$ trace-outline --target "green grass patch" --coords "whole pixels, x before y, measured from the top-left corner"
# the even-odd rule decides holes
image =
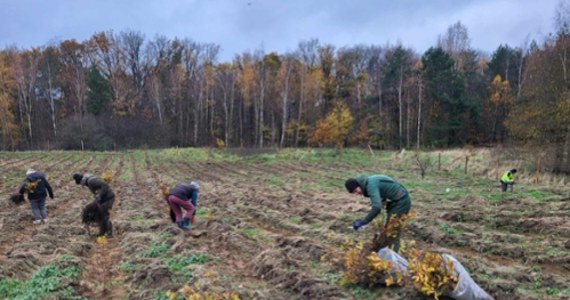
[[[517,288],[517,292],[521,294],[536,297],[543,299],[550,298],[553,296],[566,296],[570,295],[570,288],[562,288],[562,289],[554,287],[544,287],[526,286]]]
[[[206,254],[199,254],[188,257],[177,256],[170,258],[164,260],[169,269],[172,274],[171,280],[175,283],[180,282],[186,282],[192,278],[193,274],[192,275],[193,270],[187,267],[192,264],[197,265],[204,264],[212,259]]]
[[[502,193],[489,193],[485,195],[486,197],[486,201],[490,204],[497,204],[501,203],[507,199],[507,198],[504,193],[500,192]]]
[[[568,251],[558,248],[554,247],[548,247],[546,248],[545,249],[545,254],[549,256],[550,257],[561,257],[565,256],[568,252]]]
[[[150,219],[140,216],[135,216],[131,218],[131,221],[133,225],[138,226],[148,227],[154,223],[154,221]]]
[[[342,180],[327,178],[323,178],[324,180],[319,181],[319,188],[322,188],[326,190],[341,190],[344,192],[346,191],[344,187],[344,181]]]
[[[128,261],[123,261],[120,266],[120,270],[126,273],[134,273],[134,272],[136,269],[136,267],[132,262]]]
[[[196,208],[196,216],[206,216],[210,214],[210,210],[207,208]]]
[[[274,175],[269,175],[266,177],[264,177],[264,181],[267,185],[277,187],[284,187],[287,183],[287,182],[284,178]]]
[[[349,289],[351,294],[357,299],[361,299],[365,300],[370,299],[375,299],[376,297],[376,293],[368,289],[358,286],[350,286]]]
[[[335,284],[339,284],[342,278],[342,273],[334,272],[328,271],[330,272],[325,272],[322,277],[327,281]]]
[[[448,224],[439,224],[437,225],[438,229],[447,234],[453,235],[460,236],[464,234],[464,231],[455,227],[447,225]]]
[[[238,157],[226,151],[221,149],[201,148],[172,148],[168,149],[164,149],[152,152],[160,157],[162,161],[167,162],[176,162],[183,161],[190,162],[213,161],[234,161],[238,159]]]
[[[261,230],[257,228],[244,228],[240,229],[240,231],[243,235],[249,238],[254,239],[260,237],[262,234]]]
[[[210,257],[209,255],[204,253],[204,254],[193,255],[187,260],[188,264],[204,264],[212,259]]]
[[[553,194],[549,192],[545,192],[536,190],[531,190],[533,191],[528,192],[528,195],[536,200],[540,201],[545,199],[554,195],[555,194]]]
[[[168,252],[170,248],[170,245],[164,242],[160,242],[162,243],[153,243],[150,248],[143,252],[142,255],[144,257],[149,257],[149,258],[162,256]]]
[[[261,229],[255,228],[241,228],[239,231],[245,236],[251,239],[259,239],[264,242],[269,243],[273,242],[273,239],[269,236],[266,235]]]
[[[288,221],[291,223],[296,224],[300,224],[301,222],[301,217],[297,216],[293,216],[288,219]]]
[[[61,286],[62,279],[73,280],[79,275],[80,271],[79,266],[72,266],[60,268],[55,265],[51,264],[39,269],[30,279],[26,281],[15,279],[4,279],[0,280],[0,298],[5,299],[18,299],[25,300],[40,299],[50,297],[61,297],[67,299],[82,299],[82,297],[74,296],[75,292],[71,287],[65,287]]]

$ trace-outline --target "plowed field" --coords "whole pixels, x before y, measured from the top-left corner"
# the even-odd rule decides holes
[[[333,151],[284,151],[274,154],[246,155],[204,150],[173,150],[100,153],[88,152],[38,152],[0,153],[0,233],[0,298],[17,299],[167,299],[166,292],[185,288],[196,293],[224,296],[237,295],[241,299],[422,299],[421,295],[411,287],[388,288],[340,285],[342,251],[340,247],[344,240],[368,240],[373,233],[365,229],[355,233],[350,227],[351,221],[364,217],[370,206],[367,198],[350,195],[344,190],[344,179],[361,173],[386,174],[402,182],[412,194],[412,206],[417,215],[403,236],[404,242],[415,241],[417,247],[450,253],[464,265],[478,284],[496,299],[568,299],[570,294],[570,197],[564,178],[548,183],[537,183],[521,169],[520,184],[515,185],[514,192],[502,193],[494,177],[495,171],[480,163],[465,174],[461,158],[446,157],[440,169],[434,165],[422,179],[412,157],[397,157],[394,153],[374,154],[353,150],[337,156]],[[71,178],[74,172],[113,173],[112,187],[117,195],[112,214],[115,235],[103,244],[98,244],[94,235],[98,228],[87,231],[80,221],[81,208],[94,199],[87,188],[76,185]],[[192,233],[181,232],[168,218],[168,207],[159,195],[161,181],[169,185],[196,179],[202,184],[197,217]],[[29,203],[17,207],[7,200],[23,179],[27,168],[34,168],[45,173],[54,189],[55,199],[47,199],[48,224],[33,225]]]

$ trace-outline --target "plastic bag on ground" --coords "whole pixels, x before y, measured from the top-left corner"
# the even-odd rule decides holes
[[[458,278],[458,283],[453,291],[445,295],[454,299],[459,300],[493,300],[493,297],[492,297],[480,287],[475,282],[471,277],[466,269],[453,257],[447,254],[442,254],[442,257],[446,260],[451,260],[454,265],[455,272],[457,272]]]
[[[378,251],[378,256],[383,259],[392,262],[392,270],[390,271],[390,275],[393,275],[397,273],[403,274],[401,275],[407,274],[408,264],[407,260],[394,251],[387,247],[383,248]]]

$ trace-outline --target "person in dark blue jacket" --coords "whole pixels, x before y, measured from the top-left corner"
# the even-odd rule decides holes
[[[30,203],[34,219],[33,224],[37,225],[42,223],[47,223],[48,218],[47,215],[47,211],[45,205],[46,197],[54,198],[53,191],[48,181],[43,173],[29,168],[26,173],[26,179],[20,184],[19,193],[22,194],[27,193]]]
[[[191,230],[191,225],[194,219],[195,209],[197,202],[200,186],[197,182],[193,181],[189,183],[180,183],[170,190],[166,199],[170,207],[174,213],[176,222],[179,228],[186,230]],[[182,209],[186,212],[185,216],[183,217]]]

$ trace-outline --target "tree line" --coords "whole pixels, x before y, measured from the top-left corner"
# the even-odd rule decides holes
[[[194,42],[190,39],[170,39],[160,35],[147,40],[142,33],[135,31],[96,33],[86,41],[65,40],[57,44],[28,49],[6,48],[0,52],[0,148],[5,150],[66,149],[112,150],[125,148],[223,145],[227,147],[284,147],[369,145],[381,149],[443,147],[513,143],[545,146],[563,170],[570,171],[570,77],[570,36],[565,21],[568,15],[562,5],[558,8],[557,31],[543,41],[526,41],[516,47],[501,45],[490,56],[471,48],[467,28],[459,22],[452,25],[438,39],[437,44],[420,54],[401,45],[360,45],[338,48],[313,39],[300,42],[294,51],[282,54],[257,50],[237,54],[231,62],[218,62],[220,47],[215,44]]]

